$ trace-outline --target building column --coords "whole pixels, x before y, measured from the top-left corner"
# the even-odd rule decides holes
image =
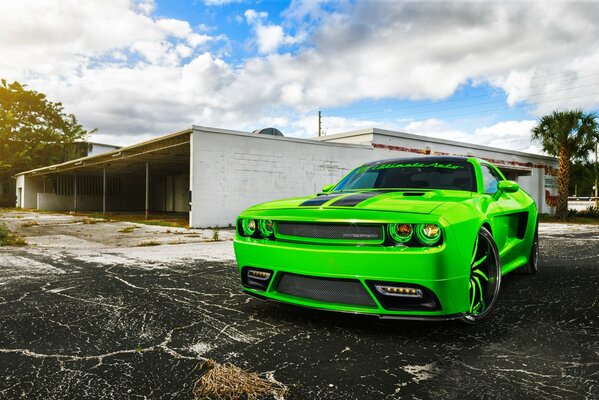
[[[73,189],[74,199],[74,213],[78,212],[77,211],[77,175],[74,175],[74,181],[73,185],[74,191]]]
[[[106,167],[103,167],[103,193],[102,208],[102,212],[104,216],[106,213],[106,183],[107,185],[106,176]]]
[[[145,180],[145,217],[146,221],[148,219],[149,199],[149,163],[150,162],[146,161]]]

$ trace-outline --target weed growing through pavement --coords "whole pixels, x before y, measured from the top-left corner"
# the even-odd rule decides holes
[[[5,223],[0,223],[0,246],[24,246],[28,243],[21,237],[11,232],[8,227]]]
[[[219,232],[216,228],[213,232],[212,240],[214,241],[218,241],[220,240],[219,236]]]

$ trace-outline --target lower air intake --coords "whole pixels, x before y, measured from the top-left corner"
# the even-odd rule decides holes
[[[322,302],[372,307],[376,307],[375,302],[367,292],[362,284],[358,280],[344,279],[321,278],[292,274],[284,273],[279,282],[277,290],[280,293]]]

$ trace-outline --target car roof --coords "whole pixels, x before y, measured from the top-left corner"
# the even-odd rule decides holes
[[[381,164],[398,163],[412,163],[416,162],[421,163],[439,163],[466,162],[471,157],[455,156],[426,156],[422,157],[413,157],[397,158],[380,160],[367,163],[362,165],[369,166]]]

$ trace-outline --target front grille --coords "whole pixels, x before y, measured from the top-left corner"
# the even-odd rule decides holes
[[[321,278],[285,273],[280,278],[277,290],[280,293],[323,302],[371,307],[376,307],[375,302],[367,292],[362,284],[358,280],[344,279]]]
[[[292,236],[301,238],[324,239],[332,240],[363,241],[382,242],[383,238],[383,230],[381,225],[360,225],[338,224],[304,223],[279,222],[277,232],[279,235]]]

